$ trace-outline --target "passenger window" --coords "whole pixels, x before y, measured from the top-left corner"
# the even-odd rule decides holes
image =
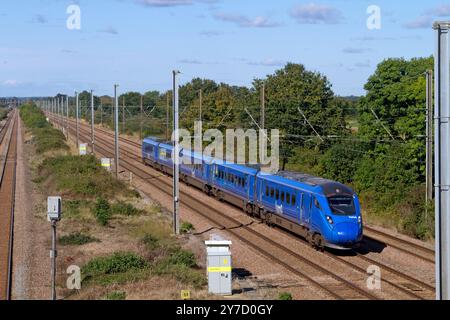
[[[273,198],[274,198],[274,193],[275,195],[274,190],[272,187],[270,190],[270,197]]]
[[[279,200],[279,195],[280,197],[279,191],[277,188],[276,193],[276,200]]]
[[[296,195],[292,195],[292,205],[296,205]]]
[[[291,202],[291,197],[290,193],[286,193],[286,201],[289,206]]]
[[[266,197],[270,196],[269,195],[269,188],[270,187],[266,186]]]
[[[285,194],[284,190],[281,194],[281,201],[284,202],[285,200]]]

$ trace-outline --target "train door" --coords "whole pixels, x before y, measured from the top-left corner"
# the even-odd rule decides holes
[[[310,225],[311,221],[311,202],[312,200],[310,195],[306,193],[302,194],[302,205],[303,217],[303,221],[306,225]]]

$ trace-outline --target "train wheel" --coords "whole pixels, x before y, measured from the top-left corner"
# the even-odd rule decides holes
[[[254,214],[254,212],[253,205],[251,205],[250,203],[246,205],[246,211],[248,215],[253,216]]]
[[[206,195],[211,196],[211,192],[210,188],[206,185],[205,186],[204,184],[203,191]]]
[[[315,249],[322,252],[324,251],[324,242],[323,238],[320,234],[315,234],[313,237],[313,241]]]

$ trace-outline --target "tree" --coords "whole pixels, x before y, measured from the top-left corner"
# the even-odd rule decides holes
[[[388,154],[392,154],[396,157],[402,159],[402,165],[397,168],[400,175],[408,175],[407,181],[415,180],[417,184],[424,181],[425,167],[425,141],[423,137],[425,130],[425,96],[426,92],[424,72],[433,67],[433,57],[427,58],[415,58],[408,61],[404,59],[388,59],[379,64],[375,72],[369,79],[365,87],[367,94],[360,102],[360,126],[358,134],[362,139],[370,143],[372,155],[376,160]],[[393,175],[393,180],[398,175]],[[376,115],[380,120],[376,119]]]
[[[342,110],[337,108],[331,102],[334,96],[329,82],[327,78],[319,73],[308,71],[303,65],[289,63],[282,69],[269,76],[264,80],[266,88],[266,127],[272,129],[280,129],[281,133],[287,141],[295,141],[294,146],[305,146],[307,145],[303,137],[314,136],[315,133],[302,116],[299,109],[303,112],[308,120],[320,135],[340,134],[345,128],[345,120]],[[282,168],[284,168],[289,158],[292,154],[292,146],[285,141],[281,144]],[[259,96],[260,89],[263,80],[254,80],[254,93]]]

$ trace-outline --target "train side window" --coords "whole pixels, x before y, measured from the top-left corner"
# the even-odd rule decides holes
[[[283,192],[285,191],[281,192],[281,202],[284,202],[285,200],[285,192]]]
[[[270,197],[273,198],[274,198],[274,195],[275,193],[273,188],[270,188]]]
[[[294,205],[295,207],[296,203],[296,195],[294,195],[296,194],[292,195],[292,205]]]
[[[286,201],[289,206],[291,203],[291,197],[290,193],[286,193]]]
[[[270,187],[266,186],[266,197],[270,196],[269,195],[269,188]]]
[[[316,208],[321,209],[320,203],[318,202],[317,198],[314,198],[314,204]]]
[[[280,196],[279,190],[277,188],[276,193],[276,200],[279,200]]]

